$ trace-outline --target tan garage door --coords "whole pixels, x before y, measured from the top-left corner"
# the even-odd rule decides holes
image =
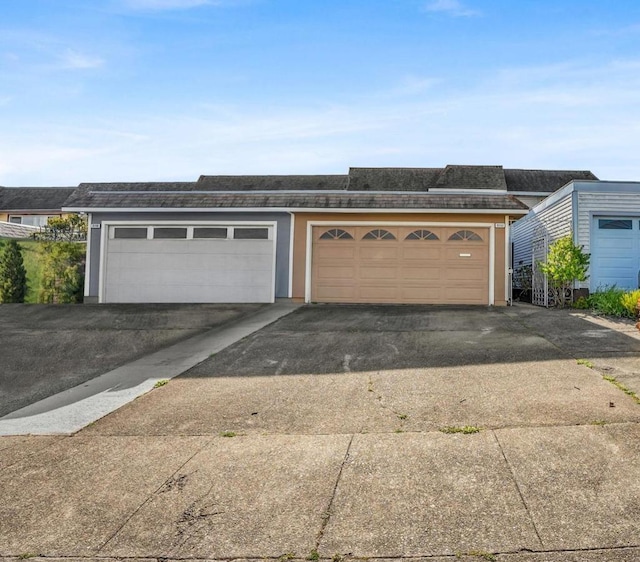
[[[325,226],[313,228],[311,298],[313,302],[460,304],[489,304],[489,230],[485,228],[459,227],[428,227]]]

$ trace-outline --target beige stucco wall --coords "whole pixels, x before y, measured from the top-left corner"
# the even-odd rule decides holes
[[[297,301],[303,301],[305,297],[305,282],[307,243],[307,225],[309,221],[338,222],[350,221],[367,223],[382,222],[435,223],[441,222],[458,223],[509,224],[509,217],[503,214],[403,213],[294,213],[295,222],[294,231],[294,242],[292,268],[292,298]],[[505,247],[506,228],[495,228],[495,257],[494,272],[495,304],[499,306],[506,304],[505,286],[506,282]]]

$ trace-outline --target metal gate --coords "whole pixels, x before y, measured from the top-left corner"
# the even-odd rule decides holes
[[[540,269],[540,263],[546,263],[548,247],[548,239],[546,236],[537,238],[532,241],[532,304],[547,307],[549,306],[549,299],[548,282],[547,278]]]

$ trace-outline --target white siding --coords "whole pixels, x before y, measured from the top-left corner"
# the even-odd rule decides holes
[[[515,223],[512,227],[512,239],[514,246],[514,254],[513,267],[516,268],[520,265],[531,265],[532,255],[532,240],[546,234],[550,243],[572,232],[572,194],[570,190],[566,195],[553,204],[539,211],[532,210],[529,214]]]

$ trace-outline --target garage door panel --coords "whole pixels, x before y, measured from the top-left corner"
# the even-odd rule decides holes
[[[488,268],[484,266],[470,266],[464,267],[455,265],[457,266],[449,266],[445,271],[444,275],[447,282],[455,282],[459,281],[468,283],[471,282],[482,282],[488,276]]]
[[[473,247],[475,248],[446,248],[444,259],[455,263],[464,261],[464,263],[474,262],[481,263],[486,263],[487,255],[484,249]]]
[[[413,260],[426,261],[424,260],[438,261],[442,259],[443,251],[442,247],[439,245],[437,246],[424,244],[420,246],[408,245],[402,245],[400,253],[400,258],[404,260]]]
[[[435,281],[440,282],[442,275],[442,273],[437,264],[433,266],[421,267],[400,267],[400,277],[405,279],[408,281],[418,281],[431,282]]]
[[[354,259],[356,248],[352,245],[346,245],[340,241],[340,243],[328,245],[319,243],[316,249],[316,255],[319,260],[330,258],[331,259]]]
[[[488,264],[489,260],[489,237],[487,228],[399,227],[392,228],[366,225],[352,229],[354,240],[348,242],[355,251],[348,268],[339,269],[342,284],[338,285],[331,270],[339,268],[342,263],[334,258],[341,253],[340,246],[343,240],[319,240],[319,231],[325,232],[339,227],[314,228],[312,255],[311,301],[326,302],[403,302],[436,304],[453,303],[488,304],[489,286]],[[448,240],[453,234],[462,239]],[[394,240],[388,238],[395,235]]]
[[[414,302],[419,303],[428,300],[434,303],[440,302],[442,299],[442,288],[439,284],[435,286],[407,287],[406,286],[402,288],[401,295],[402,300],[406,302]]]
[[[318,299],[327,302],[353,302],[356,298],[355,288],[353,285],[345,286],[335,284],[333,285],[326,285],[318,289]]]
[[[397,244],[391,245],[386,245],[389,243],[385,241],[381,242],[375,241],[366,245],[363,244],[358,250],[358,255],[360,259],[367,260],[381,260],[396,259],[398,254]]]
[[[398,276],[398,271],[396,267],[369,266],[365,265],[360,265],[359,271],[360,279],[364,280],[396,280]]]
[[[348,266],[339,266],[331,265],[328,267],[324,267],[319,269],[318,274],[318,279],[329,281],[337,279],[345,279],[352,280],[355,274],[355,269],[352,265]]]
[[[381,286],[360,286],[359,292],[360,302],[378,302],[382,303],[387,302],[398,302],[398,287],[394,285],[385,287]]]
[[[630,239],[618,238],[610,238],[612,239],[599,240],[596,246],[600,249],[607,250],[615,249],[613,250],[627,250],[631,251],[634,247],[634,241]]]
[[[486,293],[481,288],[448,286],[444,291],[444,298],[449,302],[462,302],[470,304],[486,304],[487,298]]]

